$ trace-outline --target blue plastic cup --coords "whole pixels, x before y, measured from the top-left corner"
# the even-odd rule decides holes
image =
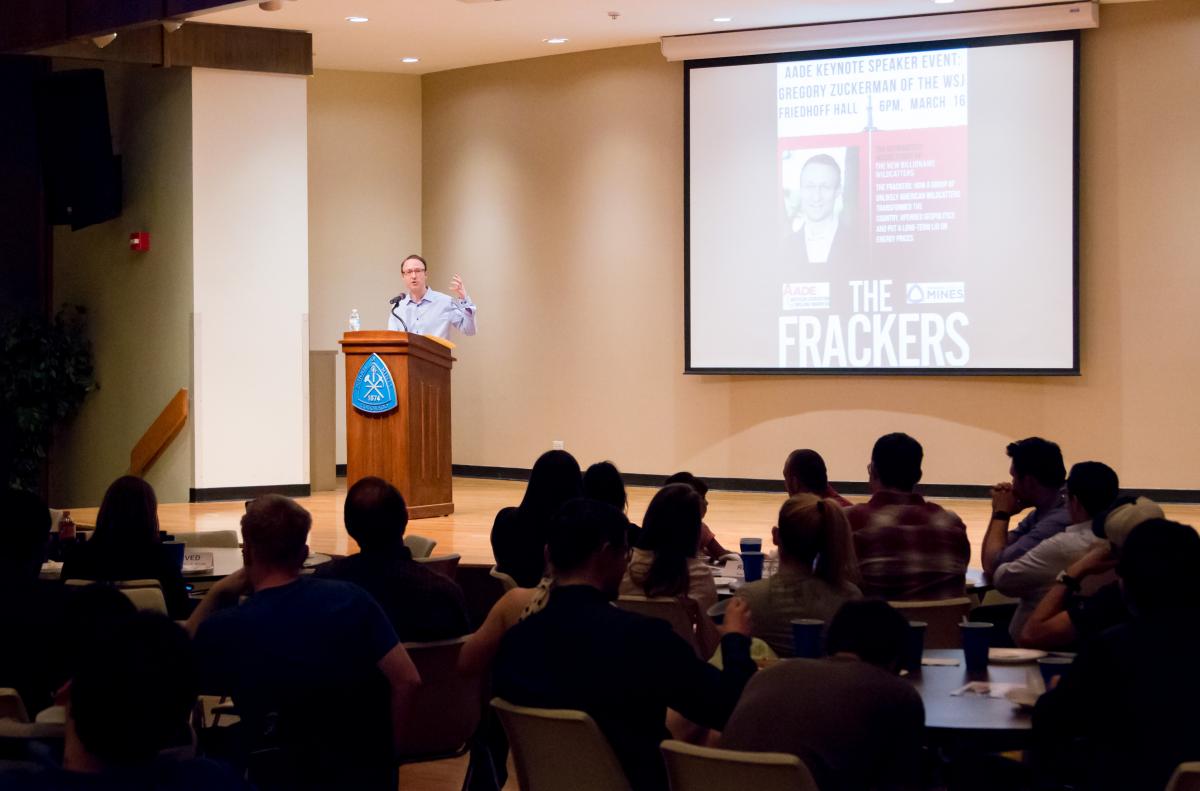
[[[986,670],[988,663],[988,654],[990,647],[993,624],[985,622],[964,622],[959,624],[967,672],[978,672]]]
[[[817,619],[791,619],[793,639],[794,656],[798,658],[818,658],[823,655],[822,646],[822,634],[824,626],[824,621]]]
[[[1073,658],[1058,656],[1048,656],[1038,659],[1037,661],[1045,686],[1047,690],[1051,689],[1053,679],[1061,675],[1070,667],[1073,662]]]
[[[908,637],[903,667],[911,674],[920,672],[924,648],[925,637],[928,623],[919,621],[910,621]]]
[[[751,552],[762,552],[762,538],[742,538],[740,541],[740,550],[742,553]]]
[[[168,554],[177,569],[182,570],[185,555],[186,543],[178,541],[167,541],[160,544]]]
[[[741,552],[744,578],[746,582],[752,582],[762,579],[764,561],[765,557],[764,553],[756,551]]]

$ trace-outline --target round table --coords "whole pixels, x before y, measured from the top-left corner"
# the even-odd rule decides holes
[[[1027,686],[1029,681],[1039,674],[1036,663],[1006,665],[990,664],[984,672],[967,673],[962,651],[953,648],[924,651],[925,658],[958,659],[958,666],[922,666],[921,671],[907,677],[922,697],[925,709],[926,729],[932,741],[981,751],[998,752],[1027,747],[1031,737],[1031,717],[1029,712],[1019,708],[1009,700],[976,694],[950,695],[973,680]]]

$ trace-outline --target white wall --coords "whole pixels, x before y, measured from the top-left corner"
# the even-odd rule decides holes
[[[387,329],[388,299],[402,290],[399,264],[404,255],[421,250],[421,82],[418,76],[321,70],[308,82],[310,301],[310,333],[312,349],[339,349],[337,342],[346,330],[350,309],[358,308],[364,329]],[[344,355],[338,354],[336,377],[336,462],[346,463],[344,371]],[[447,270],[435,267],[434,287],[444,290]]]
[[[193,326],[194,488],[210,488],[308,483],[308,243],[306,78],[194,68],[192,83],[194,290]]]

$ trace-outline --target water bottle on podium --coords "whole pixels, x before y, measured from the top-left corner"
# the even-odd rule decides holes
[[[360,331],[361,325],[360,317],[357,309],[352,309],[349,318],[349,330],[355,332]]]

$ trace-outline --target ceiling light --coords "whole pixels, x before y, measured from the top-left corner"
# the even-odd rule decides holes
[[[552,38],[548,38],[541,40],[545,43],[553,45],[563,44],[568,42],[568,38],[562,37],[554,37]]]
[[[410,64],[419,62],[419,58],[415,57],[405,57],[400,61],[403,63]]]
[[[369,21],[369,18],[361,16],[348,16],[344,19],[350,23],[365,23]]]
[[[936,4],[949,4],[954,2],[954,0],[934,0],[935,5]]]
[[[726,23],[732,21],[732,17],[715,17],[711,20],[716,23]]]

